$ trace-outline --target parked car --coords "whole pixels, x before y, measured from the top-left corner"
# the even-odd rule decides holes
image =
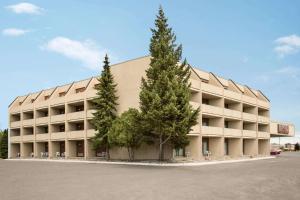
[[[283,151],[280,149],[274,149],[272,150],[271,150],[270,154],[273,155],[278,155]]]

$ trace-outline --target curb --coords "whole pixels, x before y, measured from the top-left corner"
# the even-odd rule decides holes
[[[188,163],[152,163],[132,162],[121,162],[101,161],[96,161],[76,160],[63,160],[43,159],[5,159],[8,161],[14,161],[43,162],[51,162],[70,163],[78,163],[97,164],[101,164],[120,165],[124,165],[143,166],[147,166],[168,167],[172,167],[193,166],[199,166],[212,165],[221,164],[236,163],[254,161],[272,159],[277,157],[269,156],[268,157],[264,157],[247,159],[231,160],[219,161],[207,161]]]

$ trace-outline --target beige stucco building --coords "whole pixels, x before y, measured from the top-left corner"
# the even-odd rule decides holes
[[[270,103],[268,99],[262,92],[220,77],[193,67],[191,79],[191,106],[200,107],[199,123],[193,128],[189,135],[190,143],[185,150],[185,154],[192,159],[203,159],[208,155],[214,159],[227,157],[231,158],[245,156],[270,155],[270,136],[293,136],[295,131],[293,125],[288,123],[274,122],[270,121]],[[103,156],[101,150],[95,152],[92,147],[91,140],[95,133],[91,120],[93,116],[93,104],[92,100],[96,94],[95,86],[97,82],[97,78],[93,77],[88,79],[17,97],[9,106],[9,158],[19,157],[24,158],[30,157],[39,158],[43,157],[54,158],[60,157],[71,158],[83,158],[88,159]],[[141,77],[145,75],[145,71],[149,65],[150,59],[148,56],[113,65],[112,70],[117,87],[119,99],[118,113],[121,113],[131,107],[139,108],[139,96]],[[154,146],[143,145],[136,153],[136,159],[158,159],[158,149]],[[115,159],[127,159],[127,150],[114,148],[111,151],[111,157]],[[165,153],[166,159],[181,155],[182,151],[174,151],[170,146]]]

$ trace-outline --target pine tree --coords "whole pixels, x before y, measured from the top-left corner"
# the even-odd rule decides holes
[[[93,140],[93,145],[95,149],[102,147],[106,149],[106,159],[110,159],[109,149],[110,147],[108,139],[108,133],[111,127],[113,122],[116,118],[117,109],[116,109],[118,97],[116,95],[116,88],[117,84],[114,83],[113,76],[110,68],[108,56],[106,54],[104,62],[103,70],[101,74],[98,78],[99,84],[96,84],[97,96],[94,100],[96,112],[95,113],[92,121],[94,125],[97,132]]]
[[[8,131],[6,128],[5,130],[0,132],[0,158],[6,159],[7,157],[8,159]]]
[[[142,83],[140,95],[140,107],[143,119],[148,126],[147,132],[150,133],[157,142],[159,146],[159,160],[164,160],[164,148],[167,143],[171,144],[174,148],[185,147],[188,143],[187,133],[188,134],[192,126],[196,124],[199,112],[199,109],[193,110],[189,103],[190,97],[190,85],[188,81],[190,76],[190,68],[185,60],[181,64],[177,64],[181,61],[182,49],[182,45],[176,45],[176,37],[172,30],[168,24],[162,8],[159,8],[159,13],[155,22],[155,29],[151,29],[152,33],[152,36],[150,44],[150,51],[151,59],[150,66],[146,71],[146,79],[142,78]]]

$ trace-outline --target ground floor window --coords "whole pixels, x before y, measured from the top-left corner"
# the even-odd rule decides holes
[[[183,148],[177,148],[173,150],[174,154],[175,157],[184,156],[185,156],[185,149]]]
[[[209,151],[209,139],[207,138],[202,138],[202,153],[204,156],[208,156],[207,155]]]
[[[228,152],[229,148],[229,142],[228,138],[225,138],[224,141],[224,154],[227,155],[229,154],[229,150]]]

